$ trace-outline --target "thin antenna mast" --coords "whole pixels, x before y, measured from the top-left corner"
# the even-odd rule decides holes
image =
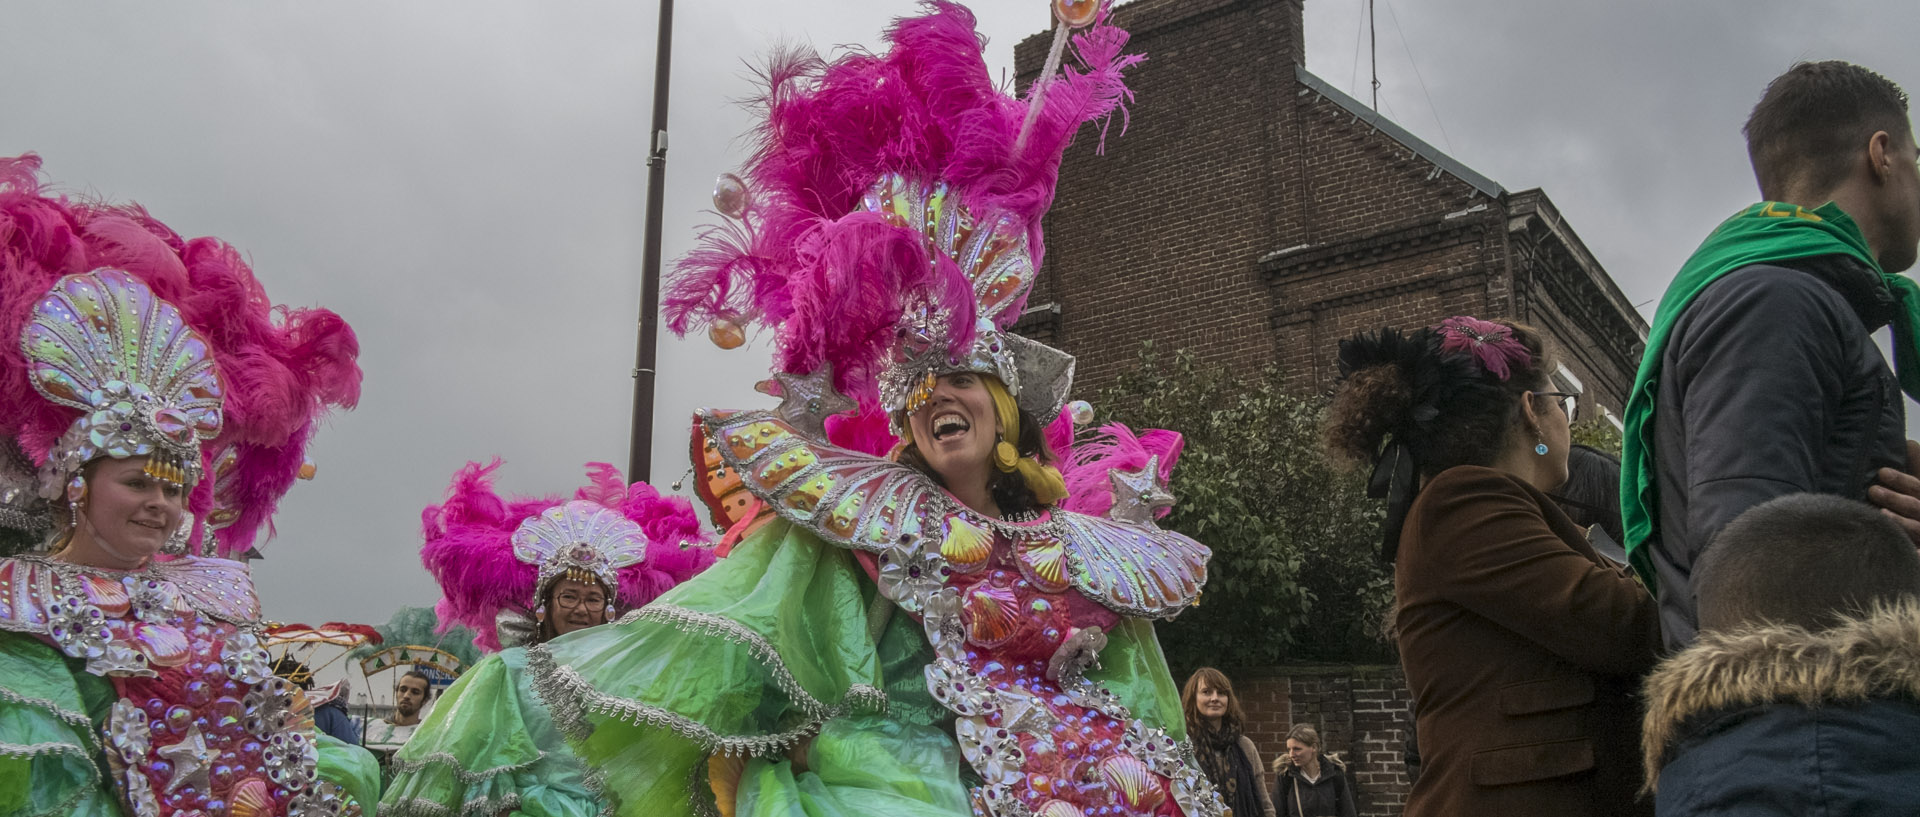
[[[1375,22],[1375,0],[1367,0],[1368,14],[1370,62],[1372,74],[1372,107],[1377,113],[1379,106],[1378,94],[1381,84],[1378,76],[1377,63],[1377,28]]]

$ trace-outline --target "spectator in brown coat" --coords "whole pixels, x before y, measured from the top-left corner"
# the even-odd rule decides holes
[[[1423,767],[1406,806],[1407,817],[1483,814],[1621,815],[1650,812],[1650,802],[1638,798],[1636,680],[1654,664],[1659,638],[1655,602],[1620,566],[1607,562],[1547,494],[1567,478],[1572,396],[1554,392],[1546,374],[1552,369],[1535,331],[1509,324],[1454,317],[1433,328],[1358,335],[1340,345],[1341,384],[1331,412],[1328,441],[1333,452],[1375,464],[1371,491],[1388,499],[1387,556],[1395,559],[1397,643],[1414,701]]]

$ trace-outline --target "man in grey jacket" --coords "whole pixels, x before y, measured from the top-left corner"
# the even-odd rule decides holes
[[[1657,322],[1671,325],[1647,353],[1658,356],[1652,393],[1652,476],[1658,489],[1654,531],[1646,541],[1667,647],[1678,650],[1694,641],[1697,625],[1692,570],[1696,558],[1727,523],[1749,508],[1781,495],[1808,491],[1874,501],[1920,519],[1920,498],[1870,488],[1877,480],[1920,496],[1920,480],[1912,480],[1901,386],[1871,336],[1883,326],[1911,327],[1891,276],[1913,265],[1920,240],[1920,161],[1902,90],[1868,69],[1841,62],[1798,63],[1770,84],[1745,126],[1749,155],[1766,200],[1724,223],[1671,286],[1697,288],[1676,299],[1672,290]],[[1697,267],[1710,252],[1723,268],[1704,276]],[[1820,239],[1795,242],[1808,233]]]

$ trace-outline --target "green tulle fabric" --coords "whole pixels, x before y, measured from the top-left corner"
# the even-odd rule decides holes
[[[926,691],[924,669],[934,656],[918,621],[883,600],[853,555],[790,523],[775,520],[743,540],[727,558],[614,625],[577,632],[530,651],[530,661],[540,693],[600,780],[619,815],[715,814],[707,757],[718,754],[751,757],[738,786],[737,817],[785,815],[969,815],[963,768],[947,714]],[[1149,621],[1129,621],[1115,629],[1092,677],[1105,682],[1149,724],[1184,733],[1178,699]],[[808,770],[796,775],[786,753],[817,732],[807,749]]]
[[[111,783],[95,724],[104,722],[116,696],[109,680],[86,673],[52,647],[32,636],[0,631],[0,814],[23,816],[120,817],[117,794]]]
[[[449,815],[525,815],[529,817],[594,817],[603,807],[588,781],[585,768],[567,745],[531,686],[524,648],[511,648],[473,665],[446,693],[394,759],[396,774],[380,805],[381,814],[390,817],[445,817]]]
[[[379,763],[373,754],[363,747],[345,742],[316,730],[317,772],[319,778],[339,786],[362,807],[363,817],[375,817],[376,807],[381,795],[381,783]]]

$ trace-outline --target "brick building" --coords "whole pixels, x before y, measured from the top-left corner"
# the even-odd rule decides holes
[[[1135,362],[1142,339],[1246,372],[1273,364],[1302,392],[1330,387],[1337,340],[1366,328],[1428,325],[1454,313],[1514,319],[1544,330],[1555,348],[1557,389],[1582,394],[1582,415],[1618,420],[1647,333],[1647,326],[1541,190],[1509,191],[1312,75],[1304,66],[1302,0],[1134,0],[1116,8],[1115,18],[1149,59],[1128,75],[1136,97],[1124,137],[1113,127],[1101,156],[1087,132],[1066,156],[1055,202],[1047,218],[1045,263],[1018,330],[1079,356],[1078,393],[1094,393]],[[1364,815],[1398,815],[1409,785],[1402,757],[1411,724],[1404,681],[1397,667],[1230,668],[1249,714],[1248,732],[1269,759],[1282,754],[1287,726],[1300,721],[1320,726],[1325,747],[1350,760]],[[1050,32],[1018,44],[1015,67],[1025,88],[1045,58]]]
[[[1196,352],[1203,361],[1249,370],[1275,364],[1303,391],[1329,387],[1337,341],[1356,331],[1387,325],[1425,325],[1455,313],[1514,319],[1540,328],[1556,341],[1560,389],[1583,394],[1586,417],[1619,417],[1648,327],[1541,190],[1511,192],[1419,139],[1304,69],[1301,0],[1136,0],[1116,8],[1115,18],[1149,59],[1128,75],[1136,97],[1125,136],[1112,127],[1102,156],[1088,133],[1066,155],[1056,200],[1046,220],[1047,255],[1020,331],[1079,355],[1080,394],[1099,389],[1136,360],[1139,340]],[[1016,46],[1016,67],[1026,85],[1043,60],[1052,35],[1040,33]]]

